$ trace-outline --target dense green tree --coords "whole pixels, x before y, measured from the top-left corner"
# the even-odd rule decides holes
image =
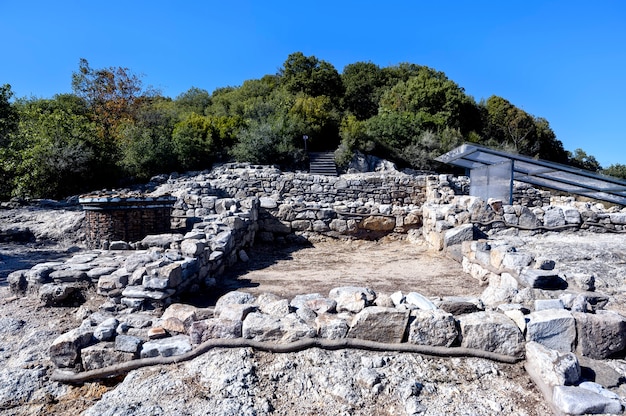
[[[602,170],[601,173],[605,175],[612,176],[617,178],[626,179],[626,165],[622,164],[612,164],[607,168]]]
[[[341,77],[335,68],[328,62],[319,60],[314,56],[307,57],[302,52],[297,52],[290,55],[284,63],[279,73],[281,81],[288,91],[293,94],[302,93],[315,97],[324,95],[334,100],[339,100],[343,95],[344,90]]]
[[[594,172],[598,172],[602,170],[601,166],[594,156],[587,154],[582,148],[577,148],[573,153],[569,153],[569,164],[575,167],[587,170]]]
[[[370,62],[358,62],[346,66],[343,71],[341,77],[345,88],[345,92],[343,98],[343,106],[345,110],[352,114],[359,120],[365,120],[377,115],[380,98],[386,87],[386,78],[384,72],[376,65]]]
[[[19,116],[17,111],[10,101],[13,97],[13,93],[9,84],[0,85],[0,147],[5,146],[10,140],[10,136],[16,132],[18,128]]]
[[[206,109],[211,105],[211,96],[206,90],[195,87],[193,87],[176,97],[175,102],[178,113],[183,117],[187,116],[189,114],[194,113],[202,115],[204,114]]]
[[[178,166],[172,141],[172,135],[177,118],[175,107],[171,100],[161,97],[143,98],[138,106],[134,120],[126,120],[120,124],[118,133],[121,157],[120,165],[128,180],[139,180],[143,181],[158,173],[174,171]]]
[[[96,126],[86,115],[74,112],[77,101],[64,96],[51,100],[42,100],[38,99],[18,102],[18,109],[20,117],[19,131],[12,143],[12,151],[20,158],[14,166],[14,195],[37,198],[48,197],[60,198],[89,189],[95,181],[94,173],[98,171],[98,157],[99,147],[96,139]]]

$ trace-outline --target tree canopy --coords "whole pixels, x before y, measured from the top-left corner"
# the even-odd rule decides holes
[[[357,151],[390,159],[402,167],[426,170],[443,169],[433,159],[465,141],[473,142],[622,177],[626,176],[624,165],[613,165],[604,171],[594,157],[579,149],[567,153],[545,119],[529,114],[503,97],[493,96],[477,102],[443,72],[410,62],[381,68],[370,61],[347,64],[341,73],[329,62],[296,51],[289,55],[276,72],[257,79],[244,80],[240,86],[223,86],[211,92],[194,87],[172,99],[144,86],[140,77],[127,68],[115,67],[95,69],[83,58],[71,78],[73,93],[57,95],[50,99],[30,98],[15,99],[8,83],[0,88],[0,197],[63,197],[100,187],[114,187],[135,181],[143,181],[158,173],[209,168],[216,162],[232,160],[276,164],[287,169],[306,167],[303,136],[307,136],[308,151],[334,151],[339,166],[345,166]]]

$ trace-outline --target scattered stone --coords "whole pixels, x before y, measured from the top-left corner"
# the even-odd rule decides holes
[[[93,329],[86,327],[80,327],[72,330],[61,335],[55,339],[49,349],[50,358],[55,365],[61,368],[72,367],[77,364],[80,358],[80,350],[90,345],[94,342]]]
[[[115,336],[117,327],[119,325],[119,321],[116,318],[112,317],[107,319],[102,322],[94,329],[93,334],[94,338],[100,341],[109,341]]]
[[[166,357],[180,355],[190,351],[191,349],[191,344],[188,336],[184,335],[178,335],[176,336],[153,340],[147,342],[142,345],[140,356],[141,358],[145,358],[161,356]]]
[[[133,353],[116,350],[114,343],[108,342],[104,342],[81,349],[81,359],[84,370],[88,371],[106,367],[123,362],[130,361],[135,358]]]
[[[192,305],[183,304],[179,303],[175,303],[168,306],[161,317],[162,319],[175,318],[179,319],[187,328],[196,320],[196,316],[197,308]]]
[[[336,307],[337,312],[348,312],[357,313],[364,309],[367,306],[373,303],[376,297],[375,292],[368,288],[348,286],[349,287],[340,287],[332,289],[329,293],[329,298],[335,300],[337,304]]]
[[[558,289],[563,289],[567,288],[567,282],[560,277],[555,271],[551,270],[529,269],[524,269],[519,277],[520,283],[527,287],[532,288],[553,290]]]
[[[120,334],[116,336],[115,341],[115,350],[130,353],[135,354],[139,351],[142,341],[140,338],[133,336]]]
[[[345,338],[348,332],[349,328],[348,320],[336,315],[330,314],[323,314],[315,317],[315,322],[317,329],[317,333],[319,337],[329,339],[338,339]]]
[[[168,336],[168,334],[166,330],[162,327],[153,327],[148,330],[148,331],[147,335],[150,340],[160,339]]]
[[[411,292],[406,295],[405,299],[405,303],[412,305],[420,309],[425,310],[432,310],[437,309],[437,306],[430,300],[424,296],[416,292]]]
[[[570,352],[565,353],[550,349],[536,342],[531,341],[526,343],[526,355],[525,368],[534,381],[540,386],[542,391],[551,391],[551,387],[562,385],[574,385],[579,382],[581,375],[581,369],[576,355]]]

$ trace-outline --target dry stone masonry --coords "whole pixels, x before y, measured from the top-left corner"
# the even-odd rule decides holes
[[[514,206],[463,195],[468,179],[441,175],[419,176],[391,172],[326,177],[296,173],[283,173],[274,168],[234,163],[208,172],[178,177],[157,177],[145,191],[150,198],[173,201],[171,230],[134,241],[113,241],[99,235],[92,237],[109,248],[83,251],[65,261],[49,262],[12,273],[8,280],[15,294],[36,293],[45,305],[80,303],[86,288],[93,285],[106,300],[98,311],[77,310],[83,324],[57,338],[50,347],[50,358],[59,369],[76,371],[93,370],[141,358],[178,356],[193,350],[198,345],[210,339],[245,339],[262,342],[289,343],[309,338],[349,339],[480,350],[525,359],[526,369],[558,414],[622,413],[624,397],[584,378],[579,360],[603,360],[626,353],[626,317],[607,308],[609,297],[595,290],[594,276],[561,274],[554,259],[536,257],[520,248],[515,236],[520,232],[574,231],[622,232],[626,226],[626,212],[614,208],[607,210],[598,204],[553,197],[554,206],[545,203],[549,195],[525,186],[518,187]],[[407,233],[409,240],[422,236],[435,250],[447,250],[484,289],[480,298],[426,298],[417,292],[378,294],[365,287],[338,287],[326,294],[303,294],[287,300],[269,293],[256,297],[236,290],[221,297],[213,308],[200,308],[178,302],[180,294],[215,288],[226,267],[249,260],[246,249],[256,242],[286,241],[292,234],[307,236],[316,233],[332,236],[376,238],[389,232]]]

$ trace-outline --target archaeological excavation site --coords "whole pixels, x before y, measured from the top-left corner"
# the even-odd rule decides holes
[[[582,176],[580,171],[564,172],[526,160],[500,160],[504,156],[469,146],[443,156],[442,161],[471,169],[470,176],[424,174],[387,169],[338,176],[282,171],[272,166],[227,163],[208,171],[156,176],[148,183],[132,189],[93,192],[65,201],[5,202],[0,210],[0,405],[1,415],[207,415],[544,415],[623,414],[626,401],[626,184]]]

